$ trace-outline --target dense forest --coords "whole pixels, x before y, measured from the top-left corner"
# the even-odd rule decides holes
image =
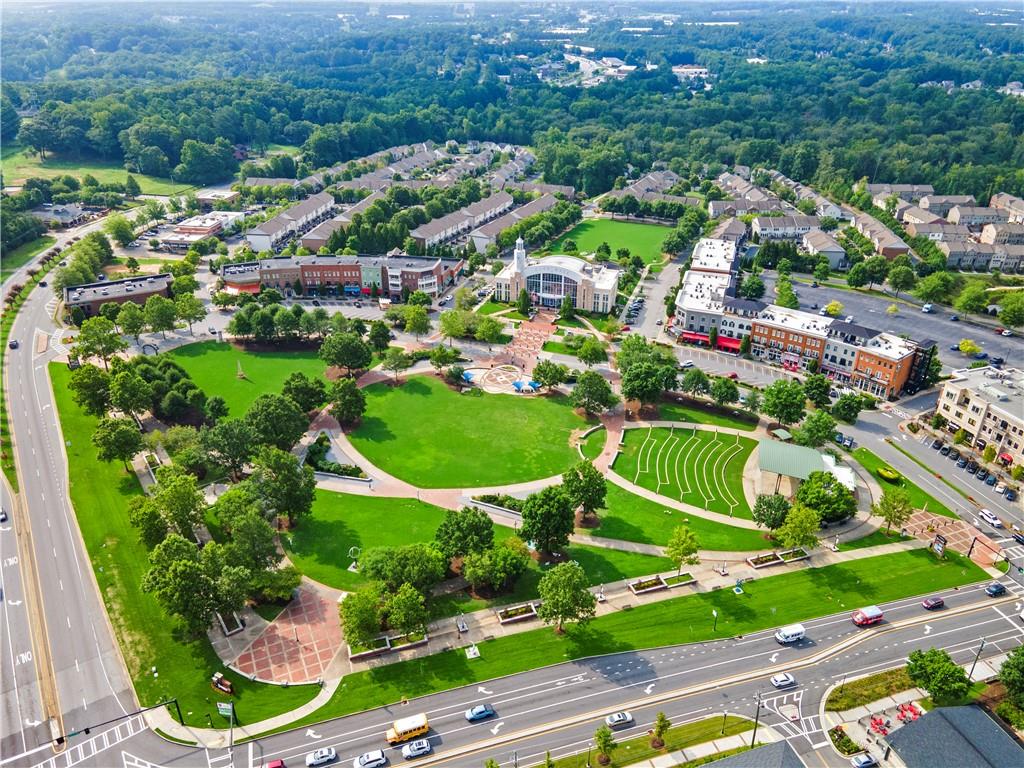
[[[1022,19],[994,3],[815,4],[767,2],[604,7],[478,4],[475,16],[456,17],[457,6],[387,5],[375,16],[370,6],[306,4],[259,6],[154,3],[62,6],[59,17],[45,7],[7,7],[3,33],[2,138],[41,154],[114,161],[130,170],[198,184],[225,179],[238,169],[230,146],[300,145],[303,171],[343,162],[395,144],[432,139],[491,139],[535,146],[546,181],[574,185],[589,195],[609,190],[617,177],[661,163],[686,174],[730,164],[770,164],[791,177],[834,190],[865,177],[882,182],[930,182],[942,193],[970,193],[984,200],[996,189],[1024,195],[1024,100],[996,90],[1008,82],[1024,80]],[[639,68],[628,76],[590,88],[559,87],[537,78],[538,66],[561,62],[567,45],[594,47],[594,57],[613,56]],[[712,71],[708,91],[675,77],[672,65],[697,62]],[[944,81],[979,84],[969,89],[922,85]],[[582,28],[567,37],[558,27]],[[651,28],[641,35],[623,29]]]

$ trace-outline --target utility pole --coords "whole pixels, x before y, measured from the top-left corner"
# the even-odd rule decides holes
[[[753,732],[750,746],[753,748],[756,742],[756,735],[759,723],[759,715],[761,704],[761,693],[759,689],[756,695],[757,704]]]
[[[985,638],[982,638],[979,648],[975,657],[972,664],[968,677],[971,683],[975,669],[975,667],[985,646],[986,642]]]

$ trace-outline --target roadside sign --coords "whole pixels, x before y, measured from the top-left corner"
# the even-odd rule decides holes
[[[944,553],[947,542],[946,538],[940,534],[936,534],[932,546],[933,551],[940,557],[944,556]]]
[[[217,702],[217,709],[219,714],[225,717],[233,717],[233,702]]]

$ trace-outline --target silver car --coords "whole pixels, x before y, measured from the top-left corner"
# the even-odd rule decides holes
[[[432,749],[429,739],[419,739],[406,744],[401,751],[404,758],[409,759],[425,755],[430,753]]]
[[[605,724],[611,728],[624,727],[633,724],[633,716],[627,711],[621,711],[611,714],[605,718]]]

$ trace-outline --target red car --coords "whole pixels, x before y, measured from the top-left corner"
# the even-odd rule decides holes
[[[631,330],[630,326],[626,325],[621,328],[621,332],[628,332]]]
[[[739,378],[738,374],[735,372],[731,372],[726,375],[726,377],[733,380],[738,380]]]
[[[922,603],[922,607],[928,610],[936,610],[944,607],[944,600],[940,597],[928,597]]]

